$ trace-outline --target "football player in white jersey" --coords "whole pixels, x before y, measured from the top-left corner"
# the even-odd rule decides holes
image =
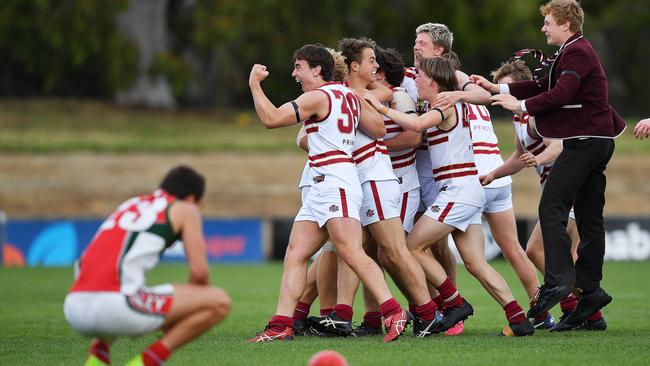
[[[562,140],[556,140],[544,139],[537,134],[534,125],[534,118],[524,112],[514,114],[513,121],[515,128],[515,150],[509,159],[503,165],[481,177],[483,183],[488,183],[503,176],[514,175],[525,167],[534,167],[540,178],[541,189],[543,190],[545,181],[552,170],[553,163],[562,151]],[[492,73],[494,83],[507,83],[517,81],[532,80],[533,76],[529,68],[520,59],[511,63],[506,63]],[[537,222],[528,241],[526,248],[526,253],[530,259],[541,273],[544,273],[544,245],[539,222]],[[567,232],[571,238],[572,244],[571,251],[575,262],[578,256],[577,249],[580,241],[575,220],[575,213],[571,210],[567,224]],[[602,330],[606,328],[606,324],[601,312],[597,310],[580,329]],[[559,302],[564,318],[576,307],[577,300],[573,294]],[[472,78],[480,83],[488,81],[472,74]],[[534,320],[535,325],[540,325],[542,318],[540,317]],[[548,328],[549,324],[544,324]]]
[[[399,183],[393,171],[391,161],[383,139],[377,139],[357,130],[353,154],[363,191],[363,201],[360,214],[364,232],[364,246],[372,239],[379,246],[379,258],[407,298],[415,311],[414,334],[419,337],[427,336],[444,330],[444,319],[431,299],[426,284],[424,273],[406,247],[403,228],[400,218],[401,205],[400,200],[401,195]],[[357,278],[344,263],[339,263],[338,290],[337,304],[332,314],[324,317],[311,317],[312,325],[321,331],[345,336],[352,332],[352,306],[359,282]],[[368,87],[376,81],[375,73],[378,67],[374,51],[375,43],[367,39],[345,38],[339,42],[339,49],[345,57],[348,67],[347,83],[360,94],[366,92]]]
[[[436,286],[447,306],[445,315],[458,314],[459,321],[473,314],[473,307],[462,298],[439,263],[425,252],[432,244],[451,233],[468,271],[477,278],[488,292],[503,308],[509,324],[501,334],[509,336],[533,335],[534,329],[521,307],[514,298],[503,277],[488,264],[484,256],[484,239],[480,219],[481,209],[485,202],[485,194],[480,184],[472,150],[468,122],[463,119],[465,106],[462,102],[446,109],[434,108],[420,116],[398,112],[383,105],[370,97],[373,107],[405,128],[417,131],[427,130],[433,176],[440,187],[434,203],[417,222],[407,238],[407,245],[423,268],[428,281]],[[432,103],[439,92],[456,90],[457,86],[453,61],[443,57],[421,59],[416,80],[420,97]]]
[[[376,263],[364,253],[361,243],[362,239],[359,211],[361,203],[361,188],[352,156],[355,134],[358,127],[377,139],[386,133],[382,118],[350,89],[340,83],[331,82],[334,63],[332,55],[322,45],[306,45],[294,52],[294,70],[292,75],[302,86],[303,94],[296,99],[276,108],[265,94],[260,83],[270,74],[265,65],[255,64],[250,73],[249,84],[257,113],[262,123],[268,128],[290,126],[304,121],[308,135],[310,174],[313,183],[293,225],[286,254],[276,315],[272,317],[264,331],[248,341],[253,343],[293,339],[293,315],[300,296],[304,293],[308,260],[323,244],[329,235],[337,250],[337,254],[350,266],[379,301],[387,330],[384,342],[391,342],[401,335],[412,319],[411,314],[402,308],[392,295],[383,277],[383,273]]]
[[[417,67],[419,58],[432,58],[447,55],[453,59],[458,59],[452,50],[453,40],[453,34],[446,25],[438,23],[425,23],[416,28],[416,37],[413,49],[414,55],[414,63]],[[456,90],[439,93],[433,106],[443,109],[449,108],[459,101],[477,104],[485,104],[489,103],[490,94],[471,83],[468,76],[460,70],[456,70],[457,86]],[[422,146],[417,150],[416,164],[421,186],[421,202],[420,211],[424,212],[433,202],[434,193],[437,189],[431,173],[431,164],[429,160],[429,154],[425,139]],[[456,283],[456,260],[446,243],[448,238],[441,238],[441,243],[432,247],[431,251],[445,269],[454,284]],[[414,99],[418,103],[418,94],[415,82],[417,68],[413,67],[405,70],[405,77],[402,85]],[[459,323],[446,332],[447,335],[457,335],[463,332],[463,323]],[[423,106],[422,112],[426,112],[428,103],[420,99],[419,104]],[[444,305],[440,298],[435,297],[439,306]],[[432,295],[436,295],[434,291]]]
[[[159,366],[168,359],[173,351],[207,331],[226,317],[230,309],[230,297],[222,289],[210,287],[209,269],[199,207],[203,196],[205,184],[203,176],[188,166],[179,166],[170,170],[154,193],[133,198],[125,202],[103,223],[77,263],[74,283],[65,300],[64,309],[65,317],[71,327],[82,335],[94,337],[85,365],[101,366],[110,364],[110,343],[120,336],[139,336],[163,330],[164,334],[141,354],[132,359],[127,365]],[[169,284],[146,287],[145,274],[157,265],[162,252],[178,239],[182,240],[189,267],[189,284]]]

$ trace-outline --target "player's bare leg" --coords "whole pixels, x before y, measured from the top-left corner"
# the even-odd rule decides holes
[[[331,311],[336,303],[337,293],[337,264],[338,258],[335,251],[324,251],[321,253],[317,276],[317,286],[320,300],[321,314],[332,312]],[[329,312],[325,309],[331,310]]]
[[[519,336],[532,334],[534,329],[531,323],[527,319],[523,310],[514,298],[504,278],[491,266],[487,262],[484,255],[484,250],[485,242],[482,225],[478,224],[470,224],[465,232],[458,230],[452,234],[457,247],[466,268],[481,284],[492,297],[503,307],[509,325],[502,334],[511,336],[515,335]]]
[[[316,279],[321,256],[319,255],[312,263],[307,272],[307,278],[305,290],[302,295],[297,304],[293,316],[293,327],[294,335],[305,335],[308,328],[306,325],[305,320],[309,315],[311,305],[318,296],[317,280]]]

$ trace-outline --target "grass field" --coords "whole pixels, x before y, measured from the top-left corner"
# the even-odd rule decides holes
[[[437,336],[426,339],[412,339],[409,334],[390,344],[383,344],[378,337],[362,339],[332,339],[300,338],[294,341],[268,344],[247,344],[245,340],[263,327],[267,319],[274,311],[281,268],[281,264],[213,266],[212,279],[215,284],[225,288],[233,298],[233,310],[229,318],[221,325],[174,354],[168,365],[304,365],[312,354],[323,349],[334,349],[344,354],[352,365],[515,365],[546,365],[561,364],[582,365],[649,364],[650,330],[650,297],[647,284],[649,269],[648,262],[606,263],[604,286],[615,299],[603,312],[610,326],[606,332],[575,332],[560,334],[550,334],[544,331],[537,332],[532,338],[506,338],[494,336],[505,324],[502,310],[463,269],[459,270],[460,289],[475,307],[475,316],[469,319],[463,335],[453,338]],[[83,363],[88,341],[77,335],[67,326],[62,313],[63,298],[72,279],[72,270],[68,268],[0,268],[0,365],[79,365]],[[123,364],[155,339],[154,335],[136,339],[121,339],[112,348],[113,365]],[[160,265],[149,276],[150,284],[185,281],[187,273],[183,265]],[[506,262],[497,261],[493,264],[506,277],[521,303],[526,297]],[[363,309],[357,300],[354,319],[360,319]],[[312,306],[312,313],[317,312],[318,305]]]
[[[266,130],[258,121],[251,102],[249,111],[224,110],[167,112],[142,109],[119,108],[107,102],[80,100],[35,99],[31,100],[0,100],[0,151],[24,153],[89,151],[96,152],[198,152],[221,151],[255,152],[276,151],[298,151],[294,144],[297,127]],[[509,155],[514,148],[513,128],[510,121],[504,117],[493,119],[502,154]],[[633,136],[631,127],[617,141],[617,154],[650,152],[650,144],[637,142]],[[639,119],[630,116],[627,120],[632,127]]]

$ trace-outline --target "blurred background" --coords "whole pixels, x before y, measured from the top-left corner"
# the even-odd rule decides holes
[[[101,220],[126,198],[151,191],[169,167],[179,163],[191,164],[208,177],[205,211],[211,258],[218,261],[258,261],[282,257],[292,217],[301,204],[296,184],[306,156],[295,147],[296,128],[267,131],[261,127],[254,112],[247,82],[251,64],[264,63],[272,73],[263,86],[276,105],[296,97],[301,92],[291,76],[293,51],[304,44],[318,42],[334,48],[342,37],[370,37],[382,46],[396,48],[411,66],[415,27],[428,21],[448,24],[455,36],[453,48],[461,58],[463,72],[487,75],[519,48],[539,48],[552,55],[540,30],[543,21],[538,9],[543,1],[479,0],[409,0],[380,2],[365,0],[280,1],[276,0],[115,0],[111,1],[29,0],[4,0],[0,2],[0,212],[0,240],[3,244],[1,263],[8,265],[67,265],[81,252]],[[610,102],[632,126],[642,117],[649,117],[650,2],[630,0],[581,2],[586,13],[585,34],[598,52],[609,79]],[[611,259],[645,259],[650,257],[650,191],[648,167],[650,143],[634,140],[630,128],[617,142],[617,152],[608,169],[608,251]],[[533,171],[527,171],[514,178],[514,202],[523,244],[535,219],[539,188]],[[490,108],[504,159],[513,151],[513,135],[508,113]],[[182,251],[170,256],[182,260]]]

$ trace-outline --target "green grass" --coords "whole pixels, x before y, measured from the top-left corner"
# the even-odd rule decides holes
[[[254,266],[213,266],[212,278],[215,285],[225,288],[233,297],[233,311],[225,322],[194,342],[178,350],[170,360],[169,365],[304,365],[312,354],[323,349],[334,349],[344,354],[352,365],[414,365],[418,364],[471,365],[499,364],[504,365],[572,364],[576,365],[649,364],[648,351],[650,344],[650,297],[646,283],[649,273],[647,261],[622,263],[606,263],[603,286],[613,295],[614,301],[603,311],[610,327],[606,332],[573,332],[553,335],[541,330],[532,337],[512,339],[494,336],[505,323],[503,311],[463,269],[459,270],[460,289],[475,307],[475,315],[467,321],[464,335],[452,338],[437,336],[426,339],[416,339],[406,336],[391,344],[383,344],[378,337],[362,339],[332,339],[300,338],[294,341],[265,344],[248,344],[244,341],[261,329],[274,311],[281,269],[280,263]],[[72,279],[72,270],[68,268],[0,268],[0,365],[70,365],[83,363],[88,341],[72,331],[63,319],[62,302]],[[113,364],[121,365],[154,340],[155,335],[135,339],[120,339],[112,348]],[[184,281],[188,273],[182,265],[160,265],[149,276],[151,284]],[[505,262],[495,260],[494,265],[506,277],[520,302],[525,302],[523,291]],[[363,313],[359,298],[355,307],[356,319]],[[315,303],[311,313],[318,311]]]
[[[67,99],[63,100],[53,99],[13,100],[0,100],[0,152],[30,153],[91,151],[96,152],[198,152],[231,151],[239,152],[296,151],[295,138],[298,127],[266,130],[258,121],[251,102],[251,109],[242,111],[230,110],[190,111],[169,112],[141,109],[119,108],[107,102]],[[617,153],[650,153],[650,144],[634,140],[631,127],[617,141]],[[513,129],[509,120],[495,120],[494,126],[500,142],[502,153],[507,156],[513,149]],[[638,119],[628,118],[632,126]]]

